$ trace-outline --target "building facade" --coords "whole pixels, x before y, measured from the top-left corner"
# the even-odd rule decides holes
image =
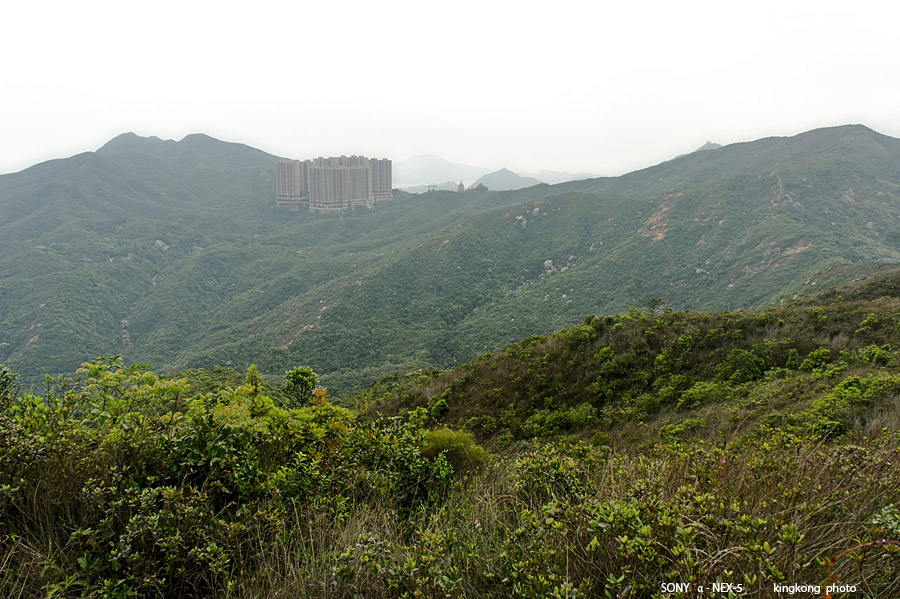
[[[276,165],[276,206],[298,211],[301,207],[308,208],[308,195],[303,192],[305,186],[304,181],[303,164],[299,161],[278,161]]]
[[[389,159],[370,159],[363,156],[337,157],[281,161],[276,164],[276,202],[278,206],[294,210],[307,209],[311,212],[342,212],[361,207],[372,208],[376,202],[392,199],[392,165]]]

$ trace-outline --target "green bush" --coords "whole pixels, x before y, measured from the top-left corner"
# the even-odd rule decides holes
[[[767,366],[763,359],[747,350],[734,347],[723,361],[716,365],[716,380],[736,385],[745,383],[762,378],[766,370]]]
[[[661,426],[659,432],[660,436],[669,441],[674,441],[682,438],[688,434],[707,427],[707,421],[702,417],[695,417],[681,420],[677,422],[668,424]]]
[[[844,433],[849,429],[855,419],[863,414],[867,408],[878,401],[895,400],[900,394],[900,376],[891,374],[877,373],[863,378],[856,376],[848,377],[835,386],[832,391],[814,400],[812,406],[795,417],[793,421],[811,434],[818,437],[830,437]]]
[[[589,483],[591,470],[601,463],[606,456],[601,448],[582,444],[571,445],[563,444],[545,444],[524,452],[514,461],[514,473],[512,477],[515,489],[524,500],[542,502],[552,498],[581,497],[590,491]]]
[[[284,390],[287,395],[292,399],[296,407],[300,407],[306,404],[313,396],[313,391],[318,383],[318,378],[311,368],[305,366],[303,367],[296,367],[285,372],[284,375],[286,380]]]
[[[19,388],[16,382],[18,375],[12,372],[5,366],[0,363],[0,409],[7,408],[18,394]]]
[[[831,359],[831,353],[829,349],[824,347],[811,351],[806,359],[799,365],[799,370],[810,371],[824,367]]]
[[[447,389],[429,406],[429,414],[432,419],[439,422],[443,420],[449,412],[450,408],[449,404],[450,390]]]
[[[677,409],[697,408],[704,405],[721,402],[727,400],[731,395],[729,388],[721,383],[715,382],[698,381],[683,393],[677,403]]]
[[[432,430],[425,432],[425,445],[422,450],[422,455],[428,459],[433,459],[443,453],[454,471],[459,473],[466,472],[479,468],[488,462],[489,456],[488,452],[475,443],[474,437],[470,433],[463,431],[456,431],[447,428]]]
[[[871,345],[861,348],[857,351],[858,361],[864,364],[868,364],[877,366],[892,367],[896,367],[897,363],[893,354],[891,345],[886,344],[882,346]]]

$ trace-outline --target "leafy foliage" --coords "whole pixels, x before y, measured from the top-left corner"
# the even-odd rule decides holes
[[[313,396],[313,392],[317,385],[317,376],[309,366],[297,367],[290,370],[285,373],[286,387],[285,391],[300,407]]]
[[[75,378],[55,381],[47,398],[25,395],[6,405],[2,412],[0,454],[1,522],[7,559],[27,560],[27,556],[14,557],[16,543],[46,541],[63,553],[47,555],[39,571],[30,571],[26,561],[15,563],[21,578],[6,579],[7,588],[55,588],[64,595],[109,596],[211,594],[256,568],[265,553],[247,554],[248,535],[267,533],[275,523],[283,530],[288,511],[302,508],[332,519],[346,518],[349,507],[373,503],[411,514],[440,497],[453,472],[442,454],[424,455],[425,435],[415,422],[396,419],[365,421],[327,403],[325,390],[314,392],[310,406],[284,411],[262,393],[259,376],[251,367],[243,385],[188,397],[186,381],[160,378],[142,366],[123,366],[119,356],[85,363]]]
[[[652,598],[661,581],[682,580],[708,585],[724,576],[759,594],[775,583],[835,578],[870,589],[871,597],[886,599],[900,581],[897,526],[900,426],[896,411],[900,375],[882,370],[884,345],[843,352],[855,372],[834,383],[818,378],[816,398],[784,419],[771,409],[758,427],[724,443],[709,444],[696,436],[711,427],[711,407],[722,390],[757,401],[790,372],[808,382],[826,363],[806,372],[776,366],[788,353],[782,346],[757,342],[752,352],[718,351],[727,368],[706,364],[707,381],[686,388],[699,399],[682,402],[698,409],[659,427],[660,443],[628,443],[596,429],[601,422],[590,402],[562,410],[542,406],[516,427],[517,436],[533,435],[507,455],[491,457],[468,431],[443,427],[428,430],[433,415],[423,406],[399,416],[370,417],[331,405],[323,388],[315,388],[303,408],[283,409],[264,393],[267,384],[252,366],[239,384],[193,395],[185,379],[160,378],[142,366],[125,366],[119,356],[86,362],[74,378],[49,379],[45,397],[15,392],[0,410],[0,557],[7,566],[0,576],[0,591],[9,596],[106,597],[155,596],[427,596],[610,597],[627,592]],[[703,341],[687,342],[682,331],[666,331],[653,316],[630,313],[626,319],[640,334],[612,319],[589,319],[587,331],[528,340],[504,352],[508,358],[543,361],[546,342],[554,342],[563,356],[581,355],[602,365],[617,359],[605,329],[645,342],[661,335],[673,343],[658,343],[666,358],[648,360],[654,374],[634,380],[652,390],[654,376],[671,378],[696,366]],[[593,430],[592,443],[539,440],[579,429]],[[872,438],[859,437],[861,425],[881,409],[880,432]],[[518,421],[515,409],[508,407],[494,423],[495,432]],[[760,379],[733,376],[760,360],[767,366]],[[418,384],[444,385],[443,375],[418,374]],[[733,326],[709,319],[720,341]],[[453,399],[448,416],[460,407]]]

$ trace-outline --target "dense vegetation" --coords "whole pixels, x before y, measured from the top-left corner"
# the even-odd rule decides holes
[[[866,272],[892,269],[900,258],[897,243],[900,233],[900,142],[857,125],[697,152],[629,175],[506,192],[403,194],[371,211],[340,216],[282,213],[273,206],[275,157],[247,147],[193,135],[178,143],[124,135],[95,152],[43,164],[0,179],[0,361],[15,369],[29,386],[45,372],[68,373],[92,355],[122,354],[128,363],[150,362],[165,372],[218,365],[242,371],[255,362],[263,373],[276,375],[298,363],[311,365],[331,388],[342,393],[392,371],[412,366],[452,367],[533,334],[545,334],[580,322],[585,314],[613,314],[661,296],[671,307],[716,310],[770,306],[817,285],[841,284]]]
[[[900,339],[900,277],[895,273],[764,312],[691,313],[667,310],[659,302],[612,317],[596,317],[549,336],[529,338],[448,372],[426,369],[386,377],[358,397],[362,411],[334,407],[309,368],[294,368],[280,384],[264,381],[252,366],[240,381],[227,369],[186,371],[177,377],[161,377],[112,357],[85,363],[74,378],[49,379],[42,397],[23,393],[10,371],[0,370],[0,595],[12,597],[323,597],[666,597],[662,583],[705,585],[707,597],[728,597],[709,590],[715,581],[743,586],[740,596],[775,597],[774,583],[855,585],[853,596],[888,599],[900,588]]]
[[[466,427],[482,439],[505,445],[517,440],[567,435],[570,440],[590,440],[592,434],[625,445],[688,437],[735,439],[763,427],[774,427],[798,434],[839,435],[865,421],[864,435],[877,436],[882,427],[896,428],[898,412],[892,408],[883,411],[882,400],[895,397],[900,384],[896,371],[900,354],[896,346],[900,325],[900,270],[762,312],[683,312],[656,306],[656,311],[633,309],[617,316],[585,318],[584,323],[547,336],[533,336],[450,371],[418,370],[381,379],[355,398],[372,410],[395,414],[419,407],[430,409],[443,423]]]

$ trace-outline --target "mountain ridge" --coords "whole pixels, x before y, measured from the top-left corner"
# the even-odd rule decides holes
[[[178,141],[161,139],[155,136],[145,137],[139,136],[132,132],[118,135],[98,149],[96,154],[125,158],[135,155],[156,157],[176,161],[190,160],[199,165],[220,169],[233,169],[254,166],[269,166],[279,158],[241,143],[223,141],[202,133],[188,134]]]
[[[242,368],[255,359],[263,372],[277,373],[295,364],[311,364],[335,390],[410,365],[450,366],[532,334],[546,333],[581,321],[586,314],[616,313],[656,296],[675,307],[717,309],[762,306],[787,301],[825,269],[836,282],[852,279],[852,269],[839,266],[866,261],[876,271],[900,262],[900,141],[856,125],[733,145],[685,156],[616,178],[601,178],[501,192],[436,192],[398,198],[368,211],[338,216],[285,213],[274,208],[273,155],[201,136],[179,142],[123,137],[105,151],[52,161],[0,178],[0,208],[10,218],[0,226],[0,360],[27,376],[50,371],[67,372],[93,355],[116,353],[166,369],[217,364]],[[145,155],[127,149],[132,142],[148,146]],[[122,321],[127,321],[128,341],[122,341]],[[77,339],[67,331],[80,328]]]
[[[723,178],[732,174],[770,170],[789,161],[803,160],[808,162],[819,153],[817,148],[828,147],[832,152],[839,147],[847,150],[871,152],[872,145],[891,146],[890,150],[895,154],[900,152],[900,140],[879,133],[863,125],[854,124],[815,129],[792,136],[770,137],[752,141],[732,143],[709,151],[689,153],[664,162],[615,177],[602,177],[564,184],[561,189],[606,194],[659,193]],[[686,170],[689,174],[678,174]]]

